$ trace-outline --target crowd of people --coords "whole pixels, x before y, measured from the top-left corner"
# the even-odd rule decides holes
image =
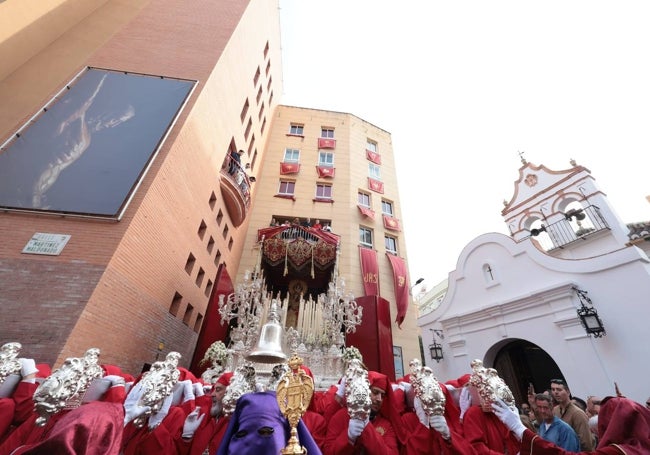
[[[221,372],[208,380],[176,365],[180,356],[171,352],[164,361],[154,363],[149,371],[135,377],[123,372],[118,366],[97,364],[98,353],[82,359],[69,359],[55,371],[30,359],[5,354],[0,361],[0,455],[37,454],[78,454],[171,455],[236,454],[277,455],[288,443],[292,430],[276,399],[277,379],[264,384],[243,377],[240,370]],[[483,368],[444,382],[435,379],[444,395],[442,412],[431,413],[411,374],[393,381],[379,371],[367,371],[369,413],[361,417],[353,412],[347,400],[359,393],[345,376],[327,390],[318,390],[311,394],[296,430],[300,443],[309,455],[374,454],[415,455],[438,454],[541,454],[562,455],[571,453],[620,454],[650,454],[650,408],[621,396],[591,399],[591,406],[584,411],[572,401],[569,387],[564,380],[553,380],[546,394],[529,390],[528,401],[517,408],[505,383],[495,387],[496,370]],[[597,422],[595,435],[589,429],[588,411]],[[313,376],[307,366],[301,365],[302,375]]]
[[[272,227],[286,226],[287,227],[297,227],[299,226],[309,230],[321,231],[326,232],[332,232],[331,225],[327,222],[321,223],[321,219],[315,219],[312,224],[311,218],[307,217],[302,221],[296,216],[292,221],[288,220],[284,220],[281,224],[276,218],[272,218],[269,226]]]

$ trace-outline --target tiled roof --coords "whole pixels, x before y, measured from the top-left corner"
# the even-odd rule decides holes
[[[629,229],[629,235],[630,240],[634,241],[645,240],[650,240],[650,220],[645,222],[630,223],[626,225]]]

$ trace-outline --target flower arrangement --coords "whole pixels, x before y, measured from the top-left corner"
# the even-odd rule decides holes
[[[201,365],[208,363],[218,364],[223,366],[226,362],[228,357],[228,351],[225,345],[222,341],[217,341],[212,343],[205,353],[203,358],[200,362],[200,366]]]
[[[342,358],[344,363],[347,364],[353,359],[357,359],[363,362],[363,360],[362,356],[360,352],[357,347],[352,346],[343,348]]]

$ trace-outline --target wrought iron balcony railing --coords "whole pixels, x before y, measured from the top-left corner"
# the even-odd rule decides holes
[[[580,209],[572,209],[566,212],[563,219],[547,225],[542,224],[539,228],[534,228],[530,230],[530,237],[536,237],[536,239],[545,250],[548,251],[558,248],[563,248],[572,243],[586,240],[591,236],[599,232],[610,229],[600,211],[598,207],[591,205]]]

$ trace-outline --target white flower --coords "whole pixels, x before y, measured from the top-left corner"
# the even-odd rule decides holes
[[[217,341],[212,343],[205,353],[203,358],[200,363],[202,364],[210,362],[222,365],[226,363],[228,356],[228,351],[225,345],[222,341]]]

